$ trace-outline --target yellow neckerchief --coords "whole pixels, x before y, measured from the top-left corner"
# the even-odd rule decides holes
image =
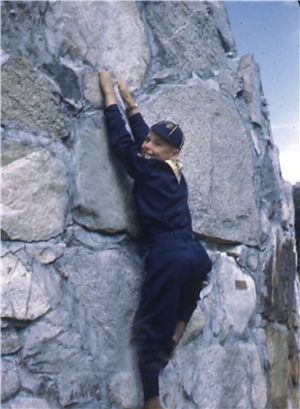
[[[177,159],[174,161],[170,159],[165,161],[171,168],[174,173],[175,176],[178,182],[179,184],[180,182],[181,176],[181,172],[183,167],[182,163]]]

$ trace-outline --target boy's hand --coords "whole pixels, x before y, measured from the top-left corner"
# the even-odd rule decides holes
[[[127,109],[127,113],[131,116],[135,115],[138,111],[137,107],[124,81],[118,81],[118,87],[120,94],[122,98],[126,103],[128,107]]]
[[[128,104],[132,102],[133,103],[134,103],[130,93],[124,81],[118,81],[118,88],[121,96],[124,101]]]
[[[105,70],[101,70],[98,72],[99,76],[99,81],[100,87],[105,97],[105,103],[106,107],[117,103],[114,90],[113,81],[109,72]]]
[[[113,83],[111,76],[109,72],[105,70],[101,70],[98,72],[99,76],[99,81],[100,87],[102,91],[105,95],[110,94],[114,94],[114,90]]]

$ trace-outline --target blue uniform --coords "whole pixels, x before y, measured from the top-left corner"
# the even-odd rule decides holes
[[[128,173],[134,180],[133,192],[137,205],[139,220],[144,236],[150,244],[150,250],[145,260],[146,277],[143,285],[140,304],[134,320],[133,333],[138,346],[139,366],[141,374],[145,400],[159,395],[158,382],[159,370],[164,366],[162,357],[169,351],[177,320],[187,323],[196,307],[202,285],[213,265],[203,246],[193,237],[190,212],[188,206],[188,191],[186,182],[183,175],[176,171],[171,163],[150,158],[146,159],[141,153],[141,146],[150,130],[139,112],[128,119],[135,140],[133,140],[128,132],[118,107],[115,103],[104,110],[106,124],[110,139],[110,145]]]

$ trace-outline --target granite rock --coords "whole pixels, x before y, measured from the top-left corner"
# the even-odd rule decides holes
[[[221,254],[219,261],[215,263],[214,268],[218,270],[217,279],[218,292],[221,298],[220,302],[225,312],[226,317],[229,323],[237,333],[242,333],[245,329],[254,313],[256,305],[256,293],[255,282],[251,276],[241,271],[233,260],[225,255]]]
[[[261,97],[262,91],[260,79],[259,65],[255,62],[252,54],[247,54],[241,58],[240,63],[240,72],[243,77],[245,92],[245,99],[249,107],[251,122],[258,125],[263,126],[263,121],[261,109]]]
[[[18,364],[16,360],[5,358],[1,358],[1,402],[5,402],[17,393],[21,386],[20,380],[18,372]]]
[[[13,354],[19,350],[20,350],[21,346],[19,340],[17,332],[14,327],[9,327],[1,329],[1,355]]]
[[[91,230],[95,230],[111,234],[126,231],[132,233],[133,235],[137,234],[137,217],[134,208],[132,189],[132,182],[126,174],[125,171],[117,161],[110,149],[102,118],[100,116],[87,119],[77,124],[75,129],[76,139],[75,151],[76,159],[76,179],[77,195],[75,201],[74,219]]]
[[[150,125],[161,120],[167,119],[179,123],[186,136],[185,144],[181,154],[184,167],[184,172],[189,188],[189,203],[191,211],[194,231],[216,239],[253,245],[258,245],[260,232],[259,219],[253,176],[252,152],[250,142],[247,138],[246,130],[235,107],[229,100],[206,88],[200,84],[188,86],[168,86],[160,87],[146,100],[140,103],[140,110]],[[240,172],[241,165],[245,171]],[[196,105],[197,111],[191,108]]]
[[[149,125],[165,118],[179,123],[187,137],[181,156],[188,185],[193,227],[212,260],[213,268],[201,293],[197,308],[172,359],[160,375],[161,400],[168,409],[219,409],[280,408],[299,409],[300,295],[298,278],[295,274],[294,231],[292,188],[282,180],[278,150],[273,141],[267,104],[263,92],[258,65],[251,55],[237,56],[224,2],[129,2],[7,1],[1,3],[2,23],[1,30],[3,169],[3,244],[1,250],[3,259],[2,360],[4,409],[34,409],[67,407],[71,409],[139,409],[144,405],[135,348],[131,339],[131,325],[139,300],[144,275],[142,265],[148,250],[140,241],[132,198],[132,183],[110,151],[102,114],[104,103],[98,84],[98,69],[109,69],[115,79],[125,80]]]
[[[210,9],[214,19],[214,23],[218,31],[218,34],[224,49],[228,56],[232,57],[236,57],[236,48],[234,39],[232,35],[230,24],[227,13],[225,5],[222,1],[216,1],[212,2],[208,2],[206,6],[208,10]]]
[[[156,56],[159,60],[162,67],[172,68],[173,71],[187,74],[193,71],[200,73],[205,72],[209,73],[214,68],[222,67],[227,65],[227,59],[219,33],[215,25],[214,18],[209,7],[207,2],[146,2],[144,7],[147,21],[153,33],[154,38],[157,44],[156,49]],[[163,19],[164,24],[160,24]]]
[[[36,374],[38,380],[41,373],[46,373],[55,378],[48,386],[48,394],[57,390],[60,404],[64,406],[79,404],[86,405],[92,399],[101,399],[105,389],[117,384],[125,391],[129,372],[133,378],[131,384],[139,381],[132,376],[135,372],[130,343],[130,328],[134,313],[137,307],[139,290],[141,283],[140,266],[125,248],[116,243],[113,247],[103,251],[80,248],[66,249],[65,253],[53,265],[56,271],[60,272],[61,278],[57,284],[52,303],[53,311],[48,312],[43,319],[27,327],[22,333],[23,344],[22,355],[29,371]],[[141,393],[139,389],[130,392],[129,407],[136,407],[136,403],[140,401]],[[118,367],[118,376],[113,370]],[[117,392],[113,389],[112,393],[115,397]],[[99,353],[100,349],[106,353]]]
[[[46,14],[46,37],[47,47],[53,56],[66,66],[72,66],[74,61],[79,60],[86,64],[93,66],[96,70],[103,68],[109,69],[118,78],[125,79],[131,88],[139,88],[145,74],[150,55],[145,30],[135,2],[90,2],[88,7],[83,2],[56,2],[51,4]]]
[[[21,127],[29,129],[36,128],[46,131],[52,136],[57,137],[64,137],[68,135],[69,129],[69,122],[68,117],[62,115],[59,111],[59,98],[54,94],[55,88],[43,75],[26,60],[22,58],[17,57],[9,60],[4,66],[2,70],[2,102],[1,107],[2,113],[2,117],[7,120],[17,122]]]
[[[190,348],[182,358],[178,356],[178,360],[182,359],[181,364],[185,367],[189,367],[184,376],[180,376],[183,387],[185,392],[188,396],[193,408],[205,409],[210,408],[231,408],[236,407],[248,409],[253,404],[257,407],[265,407],[267,399],[266,392],[266,384],[263,375],[262,367],[260,363],[256,348],[253,344],[232,344],[223,346],[217,345],[213,345],[209,347],[198,350],[195,355]],[[253,376],[253,371],[256,365],[255,376]],[[247,390],[252,390],[250,395]]]
[[[2,171],[2,200],[3,204],[2,217],[2,230],[7,238],[14,240],[33,241],[46,240],[63,232],[64,226],[65,213],[68,200],[67,188],[67,175],[65,165],[58,159],[54,157],[49,151],[43,150],[37,152],[33,152],[27,156],[14,161],[5,166]]]
[[[39,66],[43,63],[52,61],[47,49],[45,39],[45,32],[44,17],[48,6],[48,2],[20,1],[6,1],[1,3],[1,46],[6,53],[13,57],[22,57],[29,60],[35,66]]]
[[[22,395],[13,399],[2,406],[3,409],[51,409],[51,407],[47,401],[45,399],[41,398],[23,395]]]
[[[268,373],[268,400],[270,403],[272,408],[276,409],[280,409],[285,406],[285,402],[287,401],[288,387],[288,333],[285,326],[276,323],[274,324],[269,324],[266,330],[266,336],[268,355],[268,365],[267,369]]]
[[[265,281],[266,291],[264,298],[264,314],[270,322],[274,321],[283,322],[287,321],[293,310],[295,295],[295,279],[296,261],[293,241],[290,237],[286,237],[278,230],[273,231],[272,238],[268,252],[268,258],[264,265],[263,272]]]
[[[50,308],[49,299],[43,282],[40,277],[30,271],[27,271],[18,258],[9,253],[2,260],[3,275],[2,280],[2,306],[1,317],[6,318],[11,318],[19,320],[34,320],[47,312]]]

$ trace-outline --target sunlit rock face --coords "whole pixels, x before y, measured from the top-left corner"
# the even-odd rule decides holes
[[[281,178],[277,148],[274,144],[258,66],[252,55],[238,56],[223,2],[21,2],[1,2],[2,24],[1,54],[2,74],[2,307],[1,317],[2,408],[141,409],[143,400],[134,347],[131,342],[131,325],[139,300],[144,275],[143,264],[144,253],[132,193],[132,182],[110,150],[103,115],[104,102],[99,89],[97,71],[102,68],[110,70],[115,80],[122,79],[127,82],[148,124],[167,119],[180,124],[186,138],[181,157],[188,186],[193,228],[213,261],[213,268],[185,334],[173,358],[160,376],[161,400],[167,409],[298,408],[299,400],[300,300],[295,251],[294,208],[291,185]]]

